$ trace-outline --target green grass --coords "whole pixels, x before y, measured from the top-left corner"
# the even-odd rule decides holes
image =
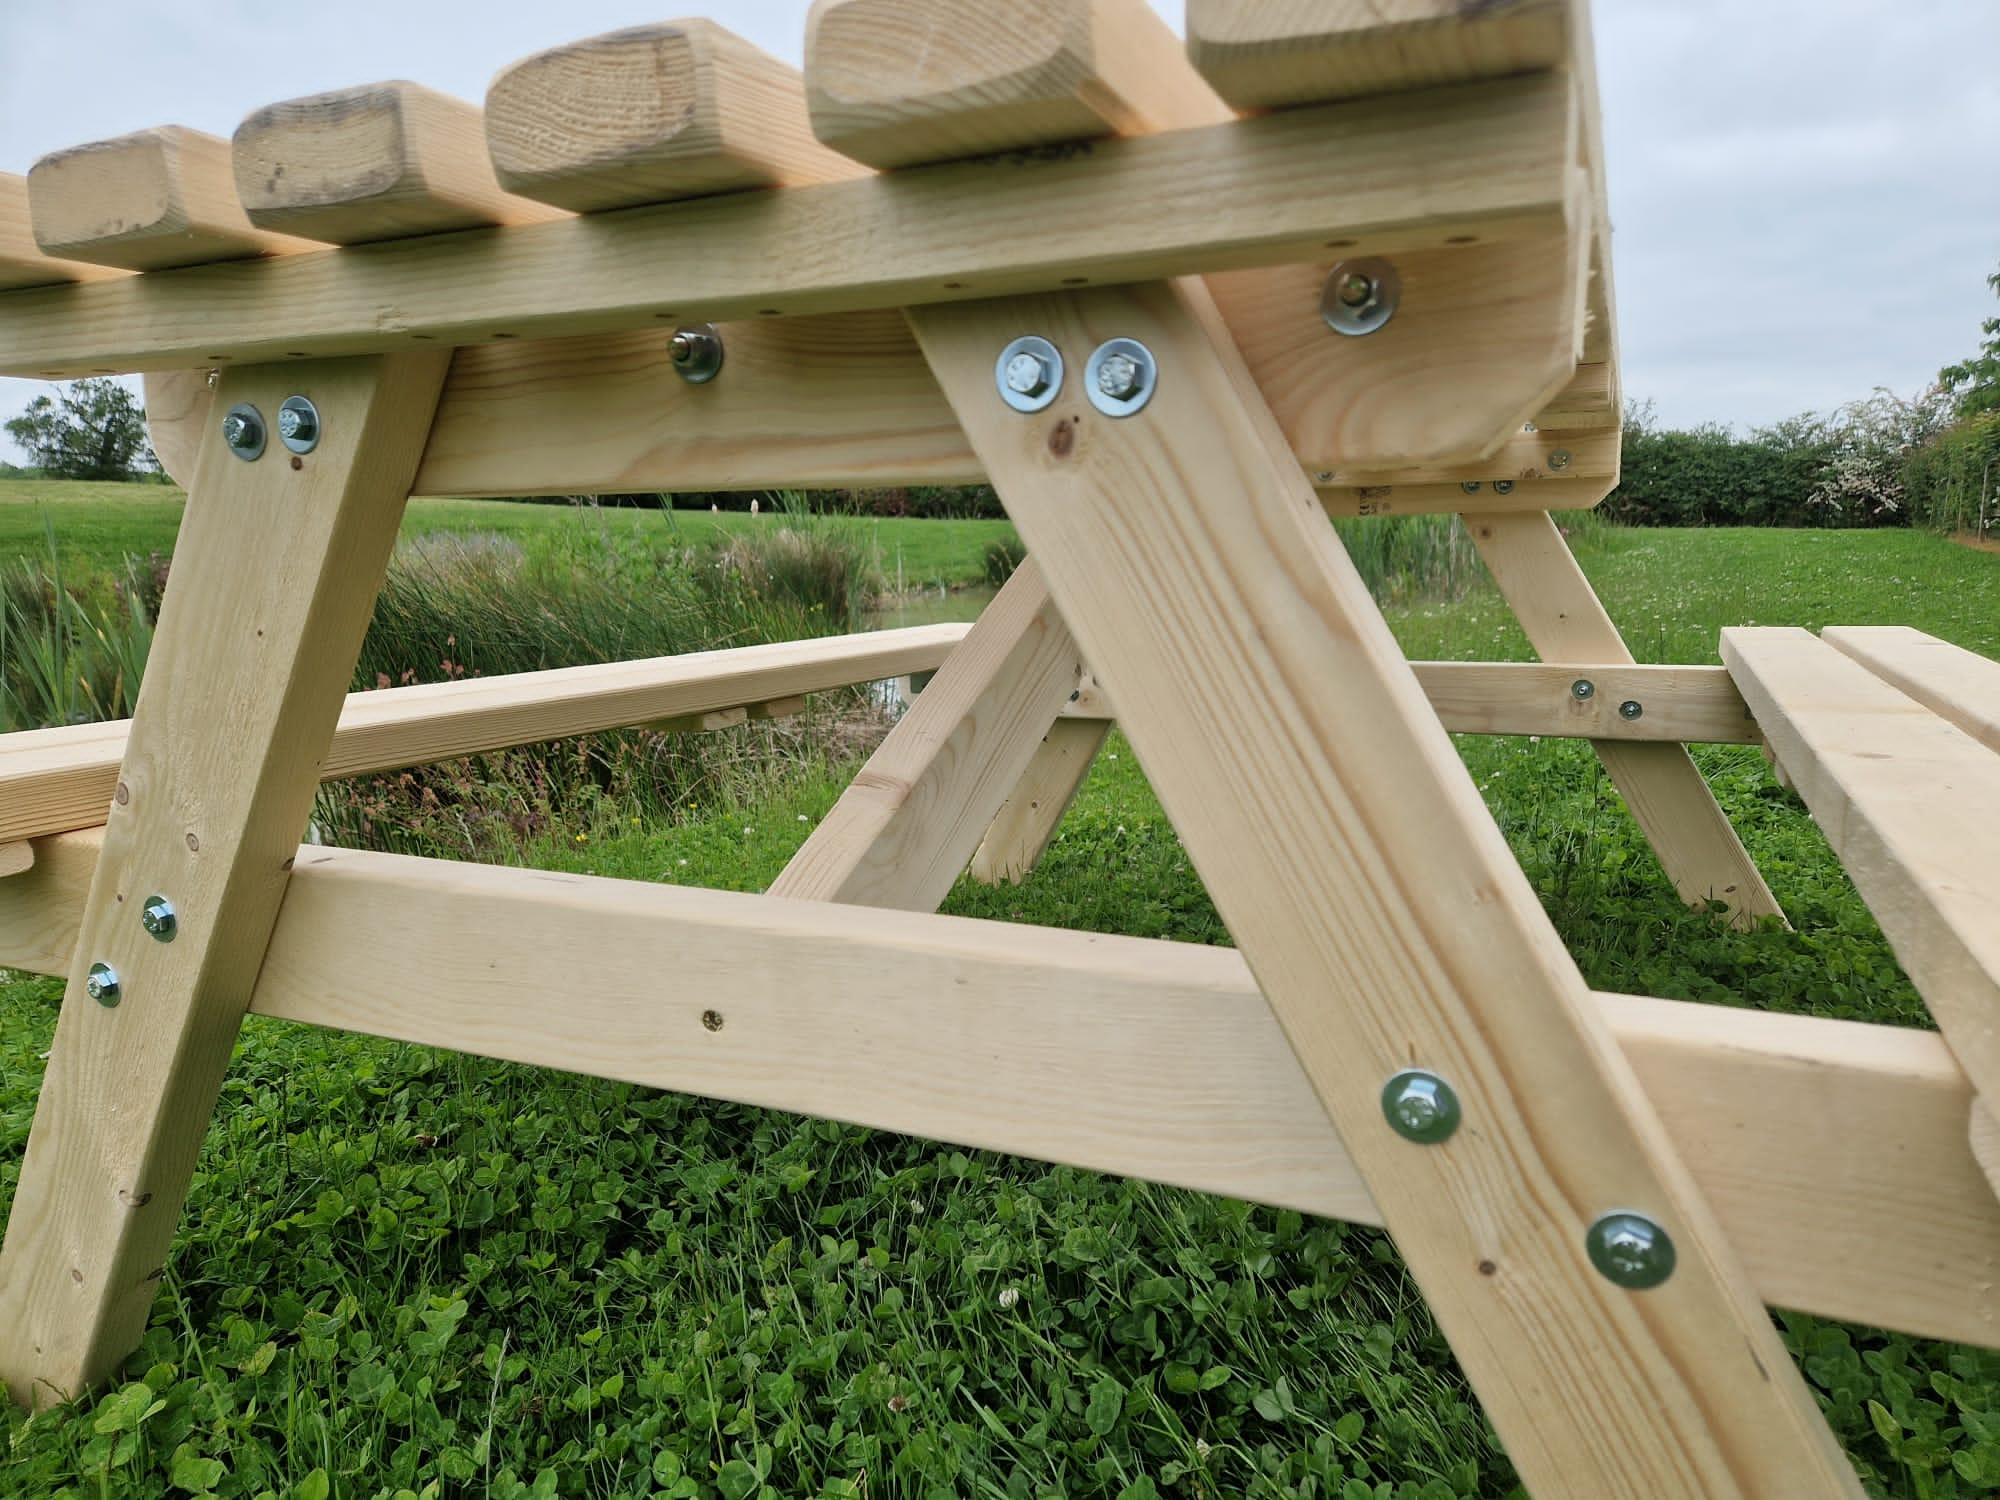
[[[0,560],[46,558],[45,515],[53,517],[65,567],[75,572],[116,571],[125,555],[171,554],[185,497],[174,485],[0,479]],[[489,533],[516,539],[587,529],[664,546],[704,545],[774,525],[771,512],[754,517],[742,512],[660,511],[611,506],[527,504],[501,500],[421,498],[411,501],[401,532],[406,538],[437,533]],[[889,588],[959,587],[983,583],[982,549],[988,540],[1013,534],[1008,521],[869,518],[854,521],[876,553],[878,568]]]
[[[615,1496],[1336,1497],[1340,1500],[1454,1500],[1508,1495],[1512,1474],[1385,1235],[1225,1200],[847,1127],[252,1019],[243,1032],[146,1342],[110,1394],[30,1421],[10,1417],[6,1496]],[[1814,824],[1747,748],[1704,749],[1699,757],[1795,927],[1734,934],[1681,907],[1586,747],[1569,742],[1463,738],[1466,763],[1591,985],[1921,1026],[1925,1013]],[[1579,536],[1583,560],[1643,659],[1711,660],[1722,624],[1900,621],[2000,656],[2000,560],[1909,533],[1608,532]],[[2000,1491],[2000,1355],[1783,1314],[1780,1329],[1874,1496],[1966,1500]],[[1226,936],[1127,744],[1114,734],[1041,868],[1020,887],[957,886],[947,911],[1208,943]],[[666,812],[607,796],[530,835],[519,854],[532,865],[643,880],[760,889],[835,801],[841,771],[807,759],[763,780],[729,779]],[[61,987],[20,979],[0,987],[0,1200],[10,1198]],[[1490,593],[1390,611],[1412,656],[1523,657],[1526,645]]]

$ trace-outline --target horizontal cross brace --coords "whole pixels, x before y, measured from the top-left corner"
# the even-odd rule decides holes
[[[1321,259],[1332,249],[1362,255],[1565,233],[1576,209],[1572,81],[1557,73],[1291,110],[1226,124],[1068,146],[767,192],[750,192],[580,217],[197,267],[0,295],[0,373],[48,377],[249,362],[608,332],[661,324],[894,307]]]
[[[1371,1223],[1378,1213],[1241,958],[1234,950],[814,902],[311,847],[302,848],[251,1007],[259,1014],[885,1128]],[[1970,1087],[1940,1040],[1927,1032],[1605,994],[1596,1003],[1766,1302],[1938,1338],[2000,1346],[2000,1312],[1988,1292],[2000,1214],[1964,1136]],[[34,869],[0,883],[0,963],[52,973],[67,968],[98,847],[94,833],[41,840]],[[134,1011],[146,1001],[143,968],[123,976]]]

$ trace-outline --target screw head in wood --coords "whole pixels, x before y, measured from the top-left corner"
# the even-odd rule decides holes
[[[1495,493],[1501,495],[1511,494],[1515,488],[1515,481],[1510,479],[1494,480],[1493,487]]]
[[[92,964],[87,972],[84,988],[89,997],[107,1008],[115,1007],[120,1001],[120,981],[116,971],[110,964],[100,961]]]
[[[154,895],[147,898],[141,909],[140,918],[143,929],[161,943],[171,942],[177,934],[177,914],[170,900],[162,895]]]
[[[1557,472],[1562,472],[1570,466],[1572,456],[1568,449],[1557,449],[1551,451],[1548,456],[1548,463],[1551,470]]]
[[[255,406],[247,403],[238,403],[225,414],[221,424],[221,435],[231,452],[244,461],[254,461],[264,453],[267,441],[265,424],[261,414]]]
[[[315,405],[306,397],[294,395],[285,399],[279,409],[277,422],[279,438],[284,447],[294,454],[306,454],[318,446],[321,433],[320,417]]]
[[[1400,301],[1400,278],[1392,264],[1377,257],[1337,263],[1331,270],[1322,293],[1321,314],[1328,327],[1342,335],[1361,336],[1376,332],[1392,318]]]
[[[1482,488],[1482,481],[1462,481],[1460,487],[1462,492],[1469,495],[1478,493]]]
[[[1051,342],[1038,336],[1023,336],[1013,340],[1001,351],[995,366],[996,389],[1004,402],[1014,410],[1025,413],[1040,411],[1052,404],[1060,392],[1064,376],[1064,367],[1061,354]]]
[[[1422,1144],[1438,1144],[1449,1138],[1459,1126],[1462,1116],[1459,1101],[1452,1087],[1436,1074],[1420,1069],[1407,1069],[1394,1074],[1384,1086],[1381,1098],[1383,1112],[1391,1127],[1404,1138]]]
[[[1622,719],[1629,721],[1636,721],[1643,716],[1643,705],[1637,700],[1624,700],[1619,706],[1619,713]]]
[[[1587,700],[1594,696],[1596,686],[1590,679],[1579,679],[1573,682],[1571,689],[1573,696],[1579,700]]]
[[[1615,1284],[1631,1290],[1644,1290],[1659,1286],[1672,1276],[1678,1258],[1672,1239],[1663,1227],[1644,1215],[1629,1211],[1616,1211],[1602,1215],[1590,1225],[1585,1239],[1590,1261],[1600,1273]]]
[[[703,384],[713,380],[720,371],[724,360],[724,350],[721,338],[712,324],[681,326],[672,336],[669,347],[674,369],[683,380],[691,384]]]
[[[1158,382],[1157,364],[1150,350],[1137,340],[1115,337],[1099,345],[1088,361],[1085,380],[1086,394],[1093,407],[1105,415],[1116,418],[1130,417],[1143,409],[1150,401]]]

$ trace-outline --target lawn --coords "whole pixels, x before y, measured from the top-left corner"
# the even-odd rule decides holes
[[[177,486],[0,479],[0,562],[12,557],[47,558],[50,526],[65,569],[115,569],[125,555],[171,554],[185,497]],[[500,500],[420,498],[411,501],[401,531],[406,538],[437,533],[543,534],[584,525],[668,543],[700,542],[783,523],[781,517],[740,512],[664,511],[612,506],[532,504]],[[852,522],[874,547],[879,571],[890,588],[956,587],[983,581],[982,549],[989,540],[1013,535],[1006,521],[869,518]]]
[[[102,1399],[8,1427],[13,1468],[0,1493],[19,1496],[532,1497],[1270,1497],[1437,1500],[1509,1496],[1513,1476],[1387,1237],[1372,1230],[893,1135],[252,1019],[243,1032],[145,1344]],[[1698,758],[1789,913],[1794,928],[1734,934],[1680,905],[1586,747],[1571,742],[1461,738],[1465,762],[1592,986],[1923,1026],[1924,1011],[1812,821],[1747,747],[1703,748]],[[1642,660],[1713,661],[1721,625],[1899,621],[2000,656],[2000,560],[1913,533],[1609,531],[1581,530],[1577,550]],[[1780,1313],[1783,1333],[1873,1495],[1964,1500],[2000,1491],[2000,1355]],[[1227,938],[1126,742],[1114,734],[1041,868],[1018,888],[959,883],[947,912],[1200,942]],[[743,889],[764,887],[837,797],[848,767],[803,764],[666,813],[608,798],[527,840],[518,857],[545,868]],[[0,1207],[10,1195],[61,987],[20,976],[0,986]],[[1460,601],[1393,607],[1390,621],[1412,656],[1525,658],[1526,644],[1497,598],[1478,589]],[[949,540],[884,521],[880,534],[936,548],[940,573],[976,571],[977,532]]]

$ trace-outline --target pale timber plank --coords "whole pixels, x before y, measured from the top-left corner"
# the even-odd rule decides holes
[[[27,178],[34,238],[47,254],[140,272],[307,250],[311,242],[265,231],[251,224],[236,196],[227,141],[182,127],[167,126],[53,153],[37,161]],[[96,361],[124,369],[117,361]]]
[[[362,692],[348,695],[319,775],[334,780],[560,738],[691,717],[937,668],[971,627],[949,623],[886,631]],[[113,799],[130,720],[0,735],[0,842],[102,824]]]
[[[1776,627],[1724,629],[1721,654],[1767,737],[1933,1015],[1947,1042],[1988,1105],[2000,1101],[2000,924],[1993,916],[1993,891],[2000,854],[2000,757],[1959,728],[1804,629]]]
[[[807,20],[805,77],[812,125],[821,141],[854,159],[884,169],[1225,120],[1231,113],[1187,65],[1172,30],[1143,0],[1021,0],[1006,6],[912,0],[816,0]]]
[[[1568,58],[1571,0],[1517,0],[1485,5],[1474,0],[1188,0],[1188,55],[1219,93],[1239,109],[1269,109],[1322,100],[1425,87],[1555,67]]]
[[[537,54],[500,72],[488,92],[486,130],[491,158],[501,182],[514,192],[583,213],[755,188],[789,187],[862,175],[863,168],[814,140],[798,72],[709,20],[691,19],[616,31]]]
[[[261,228],[343,245],[489,226],[543,221],[561,216],[558,209],[503,191],[487,158],[481,112],[472,104],[405,81],[390,81],[277,103],[253,113],[236,130],[230,148],[236,190],[251,222]]]
[[[1723,1236],[1594,1009],[1578,975],[1266,413],[1244,366],[1187,304],[1200,290],[1184,283],[910,312],[917,333],[1085,655],[1123,712],[1122,726],[1530,1491],[1551,1497],[1860,1495],[1860,1487]],[[1072,399],[1026,419],[991,398],[994,353],[1023,325],[1084,348],[1113,335],[1144,340],[1166,371],[1149,406],[1132,420],[1103,421]],[[1618,1290],[1588,1265],[1585,1227],[1611,1207],[1636,1208],[1669,1227],[1681,1251],[1675,1275],[1644,1294]],[[1382,1120],[1382,1082],[1415,1061],[1451,1077],[1473,1124],[1440,1148],[1404,1142]]]
[[[933,911],[965,869],[994,817],[1028,768],[1043,734],[1075,687],[1081,667],[1076,647],[1050,599],[1035,558],[1024,561],[769,889],[773,896]]]
[[[164,473],[185,489],[190,485],[205,430],[213,412],[214,373],[207,369],[195,369],[149,372],[143,376],[143,399],[149,441]]]
[[[1719,900],[1739,925],[1784,914],[1684,747],[1670,744],[1630,744],[1598,741],[1598,755],[1682,898],[1692,904]],[[1466,515],[1467,530],[1538,654],[1548,662],[1630,663],[1631,653],[1547,514],[1481,515]]]
[[[0,1377],[16,1402],[40,1406],[75,1397],[114,1371],[142,1333],[243,1010],[247,1007],[319,773],[448,363],[439,353],[249,371],[223,382],[223,400],[254,400],[268,412],[294,390],[311,396],[325,419],[322,444],[297,470],[282,462],[241,463],[218,439],[204,445],[119,779],[127,795],[112,807],[0,1256]],[[168,895],[180,913],[177,938],[160,944],[140,929],[136,906],[153,893]],[[122,975],[123,1001],[108,1009],[84,994],[85,969],[101,959]]]
[[[1907,627],[1828,627],[1823,630],[1820,639],[1857,661],[1880,678],[1950,722],[1988,748],[2000,754],[2000,662]]]
[[[985,884],[1022,880],[1039,862],[1110,730],[1108,721],[1065,716],[1052,723],[1017,785],[994,817],[971,861],[968,873]]]
[[[1553,477],[1536,480],[1482,479],[1454,483],[1402,484],[1382,475],[1383,482],[1359,487],[1316,482],[1316,492],[1325,513],[1335,518],[1414,514],[1460,513],[1469,523],[1475,517],[1594,509],[1615,486],[1602,480],[1575,482]]]
[[[828,1117],[1141,1177],[1371,1224],[1381,1215],[1236,952],[966,920],[302,847],[251,1007],[262,1014]],[[1768,1303],[1930,1337],[2000,1345],[1990,1266],[2000,1205],[1983,1187],[1962,1131],[1971,1088],[1940,1038],[1925,1032],[1602,994],[1595,1001]],[[66,969],[96,850],[95,832],[42,840],[37,873],[0,888],[0,961],[50,973]],[[620,994],[652,993],[664,963],[679,977],[667,1006],[624,1004]],[[71,873],[27,895],[42,871]],[[724,1020],[715,1032],[696,1023],[711,1008]]]
[[[192,270],[0,296],[0,372],[31,375],[107,367],[143,370],[252,359],[591,333],[697,315],[709,321],[913,305],[1058,285],[1280,264],[1318,254],[1335,238],[1358,255],[1434,247],[1466,232],[1497,240],[1562,233],[1573,216],[1569,81],[1556,75],[1480,84],[1435,95],[1355,101],[1164,134],[1116,139],[1051,160],[973,161],[758,194],[736,194],[534,224]]]
[[[9,843],[0,843],[0,878],[23,874],[32,869],[35,862],[34,847],[26,839]]]
[[[80,261],[62,260],[44,253],[36,243],[31,230],[26,178],[15,174],[0,172],[0,291],[101,279],[119,274],[117,270]]]

